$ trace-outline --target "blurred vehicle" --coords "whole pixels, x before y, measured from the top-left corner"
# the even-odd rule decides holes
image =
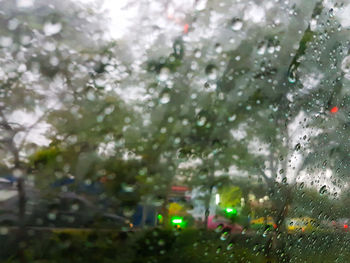
[[[132,229],[133,227],[133,223],[128,219],[124,217],[113,214],[107,213],[103,213],[102,215],[98,215],[93,218],[93,220],[90,225],[87,226],[94,228],[115,229],[119,229],[124,231],[128,231]]]
[[[339,218],[341,219],[333,220],[332,222],[332,226],[335,231],[340,232],[350,232],[349,228],[350,226],[350,219],[348,218]]]
[[[243,231],[243,227],[240,225],[232,222],[226,218],[219,216],[214,216],[216,215],[212,216],[209,216],[208,219],[208,229],[231,232],[229,233],[234,234],[240,233]]]
[[[287,232],[291,234],[300,233],[309,233],[317,229],[318,225],[317,221],[315,219],[308,217],[303,217],[299,218],[292,218],[287,220]]]
[[[40,225],[56,227],[97,228],[109,228],[125,230],[131,229],[133,226],[129,219],[121,216],[105,212],[99,209],[96,205],[85,198],[74,193],[65,193],[55,200],[53,201],[38,207],[39,209],[35,210],[29,223],[35,225]]]
[[[29,212],[30,212],[25,219],[25,224],[30,227],[68,228],[98,228],[115,229],[127,231],[133,228],[132,222],[128,219],[124,217],[102,211],[95,205],[85,198],[74,193],[65,193],[52,200],[42,200],[37,202]],[[17,213],[0,213],[0,225],[15,226],[19,224]]]
[[[276,229],[277,227],[277,226],[274,221],[272,217],[268,216],[270,217],[262,217],[255,219],[254,219],[250,221],[250,224],[253,229],[260,229],[264,228],[264,230],[269,229]]]
[[[155,227],[157,224],[157,210],[158,210],[157,206],[151,205],[142,205],[138,204],[136,208],[134,213],[132,217],[132,222],[135,227],[140,228],[147,226],[148,227]]]
[[[0,225],[13,226],[18,225],[18,215],[19,213],[18,208],[19,208],[18,204],[19,202],[17,184],[17,179],[12,176],[8,176],[4,177],[0,177]],[[26,213],[30,214],[33,212],[34,206],[38,199],[39,195],[38,191],[30,184],[26,184],[25,189],[26,197],[28,200],[26,204]]]

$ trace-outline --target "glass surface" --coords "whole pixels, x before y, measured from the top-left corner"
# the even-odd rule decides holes
[[[128,263],[183,262],[207,263],[224,262],[350,262],[349,208],[350,166],[350,2],[343,0],[118,0],[0,0],[0,243],[0,262],[83,262],[124,262]]]

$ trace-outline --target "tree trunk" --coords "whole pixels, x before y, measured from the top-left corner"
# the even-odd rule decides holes
[[[25,181],[22,174],[21,177],[18,178],[17,182],[18,204],[18,233],[16,239],[19,246],[18,249],[18,256],[21,263],[25,263],[27,262],[24,251],[25,247],[22,247],[25,245],[26,239],[26,228],[25,224],[26,206],[25,182]],[[15,166],[19,167],[19,164]]]
[[[24,179],[24,178],[19,178],[17,182],[17,188],[19,201],[18,199],[18,206],[19,210],[18,213],[19,220],[19,224],[21,228],[24,227],[25,223],[26,204],[25,184]]]
[[[205,230],[207,230],[208,226],[208,219],[210,212],[210,203],[211,197],[213,190],[213,186],[210,186],[209,191],[209,196],[206,198],[205,203],[205,209],[204,226]]]
[[[291,205],[292,199],[291,188],[287,188],[289,189],[285,189],[285,194],[283,199],[283,204],[279,210],[278,209],[277,214],[275,218],[276,229],[273,229],[273,232],[272,232],[270,237],[266,244],[265,249],[266,253],[269,258],[274,257],[274,256],[278,258],[279,262],[289,262],[288,260],[286,261],[286,257],[288,257],[284,250],[285,246],[285,243],[284,245],[286,231],[284,226],[285,220],[288,214],[288,210],[290,203]],[[276,253],[278,248],[282,250],[280,253]],[[278,235],[279,236],[283,237],[279,240],[277,240]],[[282,242],[282,244],[278,245],[278,242]]]

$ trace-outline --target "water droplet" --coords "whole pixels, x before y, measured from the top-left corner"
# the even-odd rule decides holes
[[[206,121],[206,117],[202,116],[197,122],[197,125],[200,126],[200,127],[205,125]]]
[[[218,225],[215,230],[215,232],[217,232],[218,233],[222,231],[223,226],[222,225]]]
[[[211,64],[212,65],[208,65],[205,70],[206,74],[207,74],[209,79],[211,80],[215,80],[217,77],[217,70],[215,66]]]
[[[324,160],[323,164],[322,162],[322,168],[325,168],[327,165],[327,160]]]
[[[296,74],[297,69],[295,64],[294,64],[289,68],[288,75],[288,81],[291,83],[295,83],[297,79],[297,72]]]
[[[217,53],[221,53],[222,51],[222,46],[220,44],[216,44],[215,49],[215,50]]]
[[[267,237],[268,233],[268,230],[265,230],[262,235],[264,238]]]
[[[317,28],[317,20],[316,19],[312,19],[310,22],[310,29],[311,31],[315,31]]]
[[[224,241],[228,238],[229,234],[230,233],[226,231],[222,233],[220,237],[220,240]]]
[[[164,67],[163,68],[162,67],[158,76],[159,81],[166,81],[169,77],[170,70],[168,68]]]
[[[111,114],[114,110],[115,109],[114,105],[112,105],[110,106],[106,108],[105,107],[104,113],[107,115]]]
[[[276,47],[272,46],[267,49],[268,53],[273,54],[275,52],[275,48]]]
[[[300,190],[304,188],[304,182],[301,182],[299,186],[299,188]]]
[[[102,78],[98,78],[96,79],[95,80],[95,84],[100,87],[103,87],[106,83],[107,82],[106,79]]]
[[[48,36],[54,35],[60,32],[62,28],[62,24],[60,23],[56,23],[54,24],[50,22],[46,23],[45,22],[43,29],[45,35]]]
[[[198,49],[196,49],[194,53],[194,55],[196,58],[200,58],[201,56],[201,51]]]
[[[323,186],[319,189],[319,193],[322,195],[323,195],[327,193],[327,186],[325,185]]]
[[[233,31],[237,31],[241,30],[243,26],[243,22],[239,19],[235,18],[236,19],[233,19],[231,28],[232,28]]]
[[[162,104],[166,104],[170,102],[170,95],[168,93],[164,93],[160,99],[160,103]]]
[[[260,48],[259,46],[257,51],[258,55],[263,55],[265,53],[266,49],[266,45],[265,44],[261,45]]]
[[[295,150],[298,151],[301,149],[301,144],[299,143],[295,145]]]
[[[235,114],[233,115],[228,118],[229,122],[233,122],[236,118],[236,115]]]
[[[174,46],[174,51],[176,56],[181,56],[183,51],[182,48],[182,47],[181,43],[176,43]]]

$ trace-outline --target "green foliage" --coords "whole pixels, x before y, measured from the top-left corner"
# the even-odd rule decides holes
[[[56,159],[60,153],[60,152],[55,146],[44,149],[42,149],[34,153],[29,159],[30,159],[30,163],[36,168],[39,166],[44,166],[48,165],[53,164],[57,161]]]
[[[222,186],[224,187],[220,187],[218,192],[220,195],[220,204],[219,204],[221,208],[231,208],[240,205],[242,196],[242,192],[240,188],[236,186]]]

